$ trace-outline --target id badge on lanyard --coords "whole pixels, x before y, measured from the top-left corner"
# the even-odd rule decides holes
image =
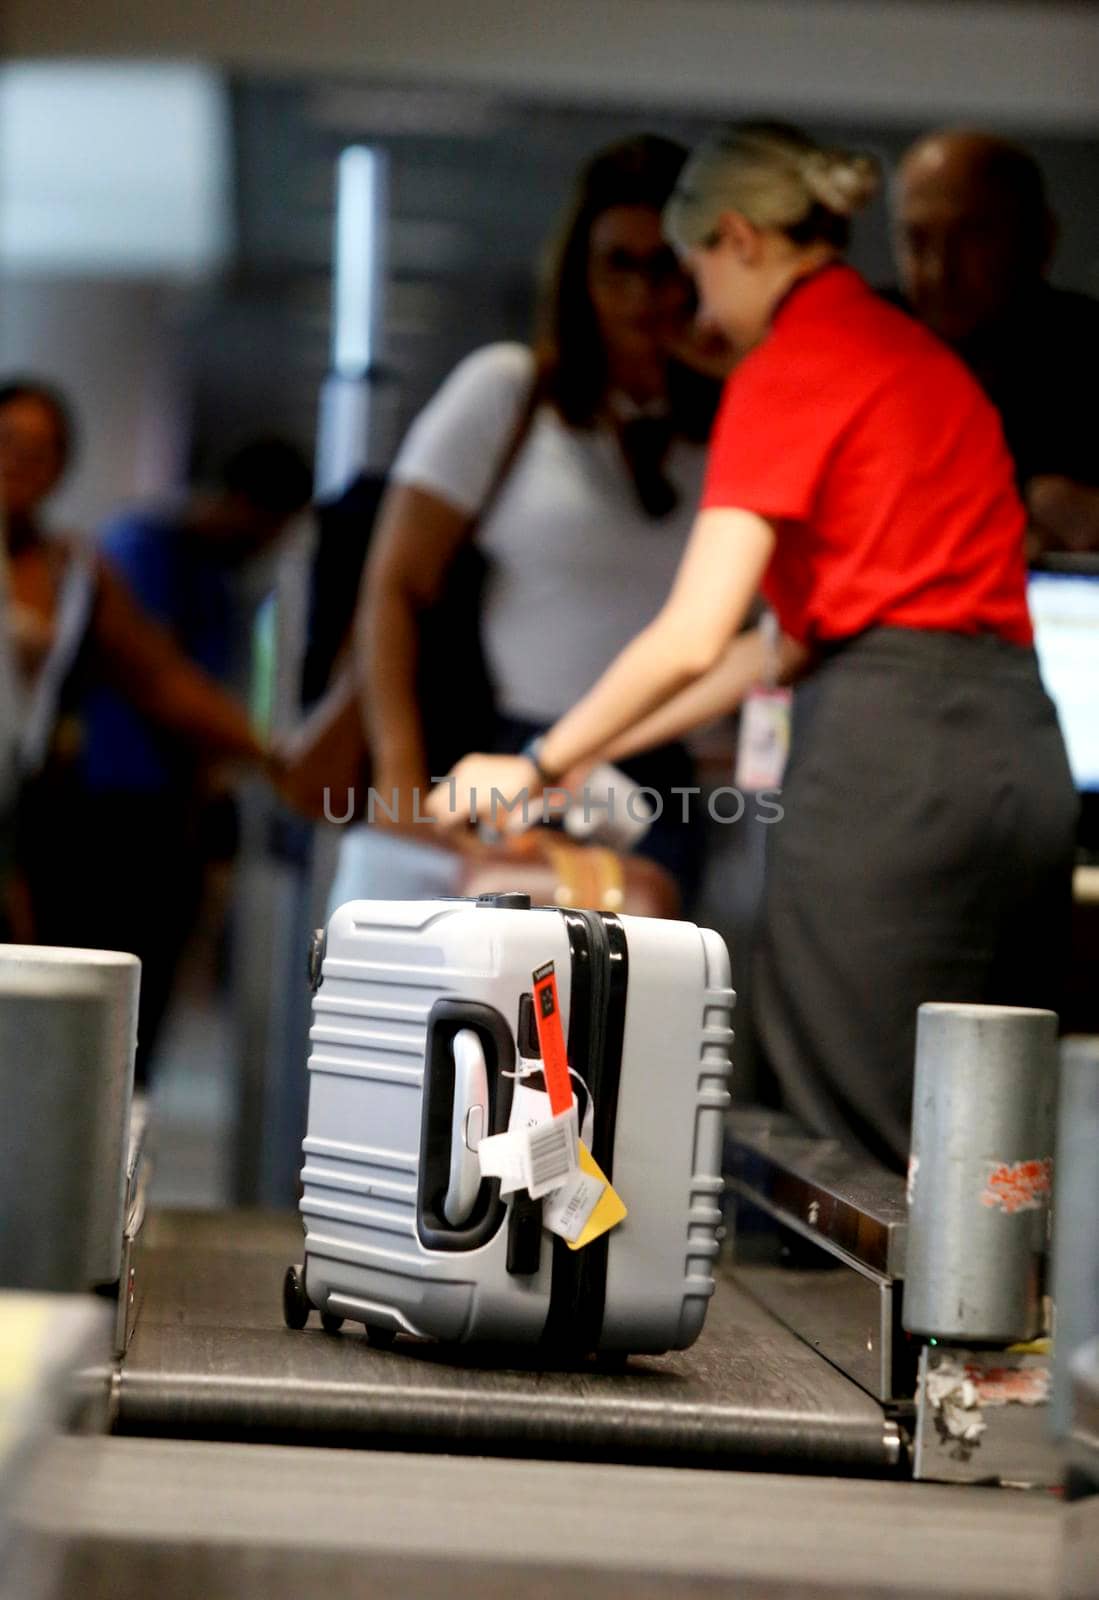
[[[778,655],[778,628],[773,614],[767,614],[761,624],[768,647],[769,664],[764,683],[751,692],[742,703],[734,780],[735,787],[743,792],[755,792],[781,788],[789,748],[792,695],[790,690],[776,686]]]

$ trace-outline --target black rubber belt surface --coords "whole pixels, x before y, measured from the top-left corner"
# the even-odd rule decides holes
[[[146,1289],[139,1324],[118,1381],[116,1428],[121,1433],[212,1439],[240,1439],[719,1467],[750,1466],[874,1475],[890,1473],[898,1467],[899,1437],[878,1406],[728,1280],[720,1281],[703,1337],[691,1351],[659,1359],[637,1357],[622,1374],[587,1366],[568,1371],[498,1365],[499,1359],[403,1340],[390,1352],[374,1351],[351,1323],[338,1335],[326,1335],[313,1320],[304,1332],[287,1331],[281,1321],[281,1281],[286,1265],[300,1255],[301,1229],[296,1216],[167,1212],[150,1218],[141,1265]]]

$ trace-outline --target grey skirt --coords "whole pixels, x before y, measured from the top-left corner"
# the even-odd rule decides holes
[[[836,1136],[896,1166],[907,1160],[917,1006],[927,1000],[1057,1006],[1067,950],[1078,803],[1054,707],[1041,684],[1034,652],[993,638],[883,628],[872,631],[827,654],[795,694],[791,752],[782,797],[784,817],[770,829],[762,932],[753,967],[753,1023],[790,1109],[815,1133]]]

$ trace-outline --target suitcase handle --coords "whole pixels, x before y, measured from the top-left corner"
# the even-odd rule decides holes
[[[499,1011],[482,1002],[446,996],[437,999],[429,1012],[424,1058],[417,1207],[417,1235],[424,1248],[431,1251],[469,1251],[486,1244],[504,1223],[507,1209],[499,1194],[499,1179],[483,1179],[473,1150],[468,1167],[461,1154],[457,1167],[469,1177],[472,1193],[472,1169],[476,1166],[477,1184],[471,1209],[457,1227],[445,1214],[444,1197],[451,1196],[452,1159],[458,1134],[465,1136],[469,1106],[479,1103],[485,1104],[483,1135],[499,1134],[507,1130],[514,1088],[515,1042],[509,1025]],[[484,1066],[484,1099],[479,1101],[480,1085],[471,1083],[466,1090],[460,1081],[466,1067],[471,1078],[479,1065],[470,1041],[455,1048],[459,1034],[472,1033]],[[452,1194],[457,1207],[458,1189]]]
[[[453,1037],[454,1083],[451,1129],[449,1180],[442,1207],[445,1220],[453,1227],[462,1227],[470,1218],[477,1202],[481,1181],[481,1170],[477,1151],[480,1139],[488,1133],[489,1106],[488,1075],[482,1041],[474,1030],[467,1028],[458,1031]]]

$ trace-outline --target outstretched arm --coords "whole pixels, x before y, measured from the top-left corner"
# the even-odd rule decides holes
[[[805,648],[787,636],[781,636],[775,644],[762,626],[737,635],[712,670],[612,742],[604,755],[614,762],[667,743],[736,710],[755,688],[764,683],[788,683],[798,676],[809,656]]]
[[[591,691],[548,732],[541,749],[540,764],[545,774],[556,776],[600,756],[664,704],[714,670],[748,611],[772,552],[776,533],[768,521],[746,510],[709,508],[698,515],[669,598],[656,618],[618,656]],[[471,790],[476,789],[479,803],[487,805],[493,786],[506,795],[536,786],[532,764],[522,758],[470,757],[458,765],[450,782],[435,791],[430,809],[442,822],[457,825],[470,815]]]
[[[92,622],[93,639],[101,670],[114,688],[151,721],[175,733],[210,758],[263,762],[266,751],[252,730],[244,708],[181,652],[169,634],[142,611],[124,583],[102,559],[97,570],[97,593]]]

